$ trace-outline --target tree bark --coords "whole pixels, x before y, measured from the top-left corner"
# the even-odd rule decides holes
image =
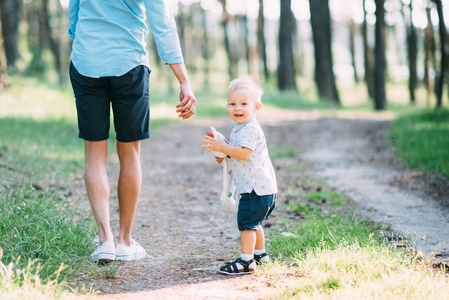
[[[20,18],[20,7],[21,0],[0,0],[1,19],[5,53],[7,61],[7,66],[14,66],[16,62],[20,57],[18,46],[18,29]]]
[[[385,46],[385,10],[384,6],[385,0],[375,0],[376,8],[376,17],[375,40],[375,69],[374,73],[375,85],[375,110],[384,110],[386,107],[386,98],[385,81],[386,69]]]
[[[431,0],[436,4],[439,20],[440,47],[441,57],[439,75],[437,78],[436,92],[435,90],[437,100],[436,105],[437,109],[442,107],[442,99],[445,79],[448,63],[448,55],[447,36],[445,24],[444,20],[443,9],[441,0]]]
[[[59,81],[62,85],[64,76],[61,70],[62,66],[61,60],[60,43],[59,38],[54,36],[52,27],[51,29],[49,20],[50,12],[48,5],[49,5],[49,0],[43,0],[43,6],[42,17],[45,28],[45,32],[47,36],[48,43],[55,60],[55,68],[58,75]],[[58,1],[57,5],[60,5]]]
[[[374,90],[374,60],[373,51],[369,44],[368,39],[368,26],[366,17],[367,15],[365,4],[365,0],[363,0],[363,5],[364,19],[362,25],[362,35],[364,50],[364,70],[365,68],[364,76],[364,80],[366,84],[369,98],[374,99],[375,95]]]
[[[331,23],[329,5],[329,0],[309,0],[311,19],[313,38],[315,53],[315,81],[317,85],[319,95],[322,100],[331,101],[336,103],[340,103],[338,92],[336,87],[335,76],[333,70],[333,62],[331,46]]]
[[[229,76],[231,80],[238,74],[237,65],[238,59],[236,54],[235,47],[231,47],[230,42],[230,37],[229,33],[228,26],[231,21],[231,16],[228,14],[226,4],[226,0],[220,0],[222,7],[222,17],[221,24],[223,29],[224,35],[224,44],[225,48],[228,58],[229,63],[228,66],[228,70]]]
[[[424,71],[424,80],[426,89],[426,93],[427,103],[430,107],[431,96],[433,93],[433,81],[430,75],[430,70],[432,67],[435,68],[435,48],[433,27],[431,19],[431,11],[430,0],[428,0],[427,7],[426,5],[427,26],[425,30],[425,43],[424,50],[425,48]]]
[[[409,21],[407,33],[408,49],[409,71],[409,88],[410,100],[413,105],[416,101],[415,90],[418,83],[417,68],[417,57],[418,53],[417,40],[417,32],[416,34],[417,29],[415,28],[412,15],[413,11],[412,5],[413,1],[411,0],[409,4]]]
[[[294,16],[291,7],[291,0],[281,0],[280,3],[281,12],[280,16],[279,37],[279,54],[280,52],[278,71],[278,86],[281,91],[297,91],[296,80],[296,76],[294,67],[293,48],[293,40]]]
[[[207,18],[205,10],[200,5],[199,7],[201,14],[201,20],[203,31],[203,41],[201,49],[203,60],[204,66],[203,64],[204,79],[203,89],[208,90],[210,89],[210,83],[209,79],[210,73],[210,64],[211,50],[209,46],[209,40],[207,26]]]
[[[353,68],[354,75],[354,79],[355,83],[358,83],[359,81],[357,69],[356,57],[355,48],[355,35],[356,33],[354,21],[350,16],[348,28],[349,26],[349,44],[350,42],[349,48],[350,46],[351,61]]]
[[[263,73],[266,81],[267,80],[268,80],[270,76],[267,60],[266,43],[264,32],[265,32],[265,28],[264,7],[264,0],[259,0],[259,9],[257,23],[257,42],[258,54],[263,66]]]

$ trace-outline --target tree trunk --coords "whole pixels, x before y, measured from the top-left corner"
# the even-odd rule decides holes
[[[43,54],[45,46],[46,39],[45,35],[46,31],[44,27],[43,20],[41,16],[42,12],[42,1],[32,1],[24,6],[28,28],[27,34],[27,38],[28,48],[32,56],[32,58],[28,65],[26,70],[26,74],[30,76],[37,76],[41,75],[45,72],[46,68],[45,62],[43,58]]]
[[[221,24],[223,29],[224,35],[224,42],[225,48],[228,58],[229,63],[228,66],[228,72],[231,80],[236,77],[238,73],[237,66],[237,61],[238,61],[235,49],[235,47],[231,47],[230,42],[230,37],[228,28],[230,21],[231,23],[231,18],[227,11],[226,4],[226,0],[220,0],[220,1],[222,5],[222,17]]]
[[[203,41],[201,49],[203,60],[204,66],[203,64],[204,79],[203,89],[208,90],[210,89],[210,83],[209,79],[210,73],[210,59],[211,55],[210,54],[211,50],[209,46],[209,41],[207,27],[207,18],[205,10],[200,5],[199,7],[201,14],[201,19],[203,31]]]
[[[20,0],[0,0],[1,19],[5,53],[7,61],[7,66],[14,66],[16,61],[16,60],[20,58],[20,54],[18,48],[18,29],[20,18]]]
[[[436,105],[437,109],[442,107],[442,100],[444,85],[445,76],[447,71],[448,59],[447,35],[446,30],[444,19],[442,3],[441,0],[431,0],[436,4],[439,20],[439,26],[441,57],[439,75],[437,78],[437,84],[435,93],[437,98]]]
[[[417,69],[417,57],[418,53],[417,42],[417,36],[416,29],[413,22],[412,14],[413,10],[412,5],[413,1],[410,1],[409,6],[410,17],[409,22],[409,27],[407,33],[408,49],[409,71],[409,88],[410,100],[413,105],[416,101],[415,90],[418,82]]]
[[[329,0],[310,0],[309,3],[310,7],[311,21],[315,54],[315,80],[318,89],[319,95],[322,100],[332,101],[336,103],[340,103],[339,96],[337,91],[333,69],[333,62],[331,46],[331,23],[329,5]]]
[[[349,37],[350,47],[351,61],[353,69],[354,75],[354,79],[355,83],[358,83],[359,81],[357,69],[357,65],[355,57],[356,57],[355,50],[355,35],[356,33],[354,21],[351,16],[350,18],[349,23]]]
[[[386,108],[386,99],[385,80],[386,70],[385,47],[385,11],[384,4],[385,0],[375,0],[376,8],[376,17],[375,40],[375,69],[374,73],[375,85],[375,110],[382,110]]]
[[[265,80],[268,80],[270,76],[268,66],[267,59],[266,44],[265,35],[264,37],[265,24],[264,11],[263,13],[264,7],[264,0],[259,0],[259,9],[257,23],[257,41],[258,47],[257,45],[259,57],[263,65],[263,68]]]
[[[43,7],[42,16],[43,22],[45,26],[45,31],[49,45],[51,51],[54,57],[55,61],[55,68],[58,75],[59,82],[62,84],[63,80],[63,76],[61,71],[62,65],[61,61],[60,42],[58,38],[54,36],[53,31],[50,25],[49,19],[50,13],[48,5],[50,0],[43,0]],[[60,5],[58,1],[57,5]]]
[[[431,20],[431,15],[430,10],[431,12],[430,0],[429,1],[426,7],[427,25],[425,32],[425,45],[424,74],[424,80],[426,89],[427,103],[430,107],[431,96],[433,93],[433,82],[430,75],[430,69],[435,67],[434,60],[435,62],[434,48],[435,50],[434,37],[433,26]]]
[[[285,91],[289,90],[293,91],[297,91],[295,69],[294,69],[293,46],[293,39],[294,17],[291,7],[291,0],[280,0],[280,12],[279,39],[279,52],[280,54],[278,70],[278,86],[281,91]]]
[[[362,35],[364,50],[364,70],[365,68],[364,80],[367,86],[367,90],[368,92],[369,98],[374,99],[375,95],[374,90],[374,60],[373,51],[369,44],[368,39],[368,26],[366,17],[367,13],[366,11],[365,0],[363,0],[363,4],[364,18],[362,26]]]
[[[0,31],[0,90],[3,90],[9,87],[9,77],[7,71],[7,61],[4,49],[3,35]],[[0,28],[1,26],[1,21],[0,23]]]

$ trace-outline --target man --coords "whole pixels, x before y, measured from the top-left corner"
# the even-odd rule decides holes
[[[71,57],[70,76],[75,96],[78,117],[79,137],[85,140],[85,184],[91,206],[99,231],[99,245],[90,258],[95,261],[126,260],[135,260],[146,256],[146,252],[131,236],[132,226],[137,206],[142,180],[140,158],[140,140],[149,138],[149,79],[150,71],[145,40],[149,31],[145,23],[146,15],[157,44],[159,55],[165,64],[169,64],[180,84],[180,102],[175,108],[180,118],[187,119],[195,113],[196,99],[191,87],[184,63],[174,18],[163,0],[121,0],[109,1],[71,0],[68,8],[69,28],[68,33],[73,42]],[[120,173],[118,181],[118,192],[120,216],[120,230],[117,247],[115,246],[109,218],[109,202],[110,190],[106,171],[109,131],[110,107],[112,105],[117,142],[117,151],[120,163]]]

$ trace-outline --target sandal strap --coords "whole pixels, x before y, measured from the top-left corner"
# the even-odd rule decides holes
[[[255,261],[252,259],[248,261],[243,260],[240,258],[239,258],[234,262],[236,262],[240,263],[243,267],[244,268],[243,271],[245,272],[249,272],[249,265],[253,262]]]
[[[226,264],[220,268],[224,271],[226,271],[230,273],[239,273],[243,271],[244,272],[250,272],[249,268],[250,264],[254,262],[254,260],[252,259],[248,261],[242,260],[240,257],[233,262]],[[239,270],[238,266],[237,268],[237,263],[239,263],[242,267],[243,265],[243,270]]]
[[[268,256],[266,252],[259,255],[255,254],[254,257],[256,261],[258,261],[262,258]]]

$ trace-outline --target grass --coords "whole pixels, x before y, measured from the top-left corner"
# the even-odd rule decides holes
[[[443,110],[427,110],[406,114],[399,117],[393,124],[390,135],[396,148],[395,150],[398,157],[410,167],[428,171],[439,172],[447,178],[449,177],[449,110],[445,109]]]
[[[404,249],[396,248],[384,240],[381,234],[384,227],[359,218],[352,208],[351,202],[335,192],[322,190],[296,196],[291,190],[288,194],[287,209],[291,214],[302,212],[300,221],[284,221],[280,226],[272,229],[268,237],[268,249],[275,261],[262,267],[262,273],[266,276],[285,276],[290,279],[289,284],[282,288],[273,288],[265,295],[265,299],[447,299],[449,295],[449,286],[445,269],[436,269],[426,260],[421,259],[411,248]],[[321,209],[303,210],[300,205],[308,207],[317,206]],[[287,230],[290,234],[281,234]]]
[[[88,287],[76,287],[76,276],[83,274],[94,277],[113,278],[117,272],[117,264],[101,268],[90,263],[85,256],[93,250],[94,223],[86,217],[88,208],[83,208],[67,194],[66,184],[82,180],[83,144],[77,137],[76,118],[72,92],[67,88],[57,88],[34,79],[13,77],[11,89],[0,94],[0,206],[0,247],[2,251],[0,266],[0,298],[25,298],[29,299],[68,298],[79,293],[92,293]],[[404,251],[399,251],[384,243],[376,234],[384,228],[358,218],[346,199],[333,191],[319,190],[303,194],[290,191],[287,209],[294,218],[295,222],[283,221],[269,238],[269,249],[276,261],[263,269],[266,274],[278,273],[287,268],[301,279],[271,297],[275,299],[310,298],[422,298],[448,298],[448,287],[442,271],[437,271]],[[402,116],[394,125],[392,136],[400,154],[399,137],[406,136],[408,140],[422,132],[417,141],[404,143],[405,152],[410,152],[424,143],[431,149],[441,149],[447,155],[447,144],[436,136],[447,134],[447,111]],[[264,105],[286,109],[318,109],[322,111],[341,111],[347,109],[290,94],[281,94],[268,91],[264,96]],[[174,105],[178,102],[176,94],[157,91],[151,97],[152,121],[152,134],[159,127],[175,121]],[[226,116],[224,88],[216,92],[197,92],[198,104],[197,117],[209,117]],[[299,157],[298,149],[285,147],[269,150],[273,160]],[[367,111],[368,107],[356,103],[353,107]],[[432,156],[436,167],[443,165],[436,157]],[[420,151],[422,156],[434,152]],[[445,174],[444,169],[435,169]],[[431,145],[437,139],[440,143]],[[441,158],[447,163],[447,156]]]

